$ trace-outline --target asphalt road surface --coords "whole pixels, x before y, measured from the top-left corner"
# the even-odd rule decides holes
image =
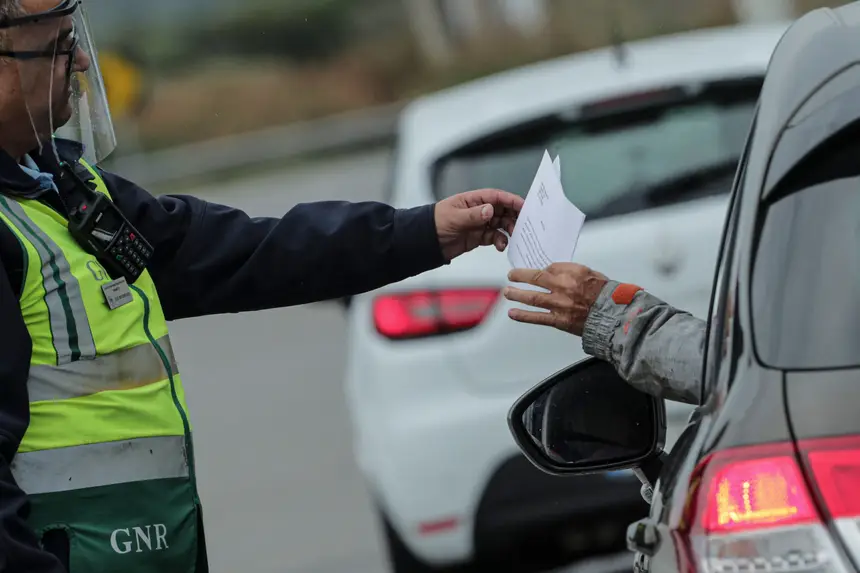
[[[387,573],[377,521],[351,454],[350,428],[342,390],[345,349],[344,323],[338,305],[326,303],[273,311],[200,318],[172,323],[171,329],[194,425],[199,482],[203,504],[212,572],[285,573]],[[186,191],[213,201],[240,207],[253,216],[280,216],[296,203],[324,199],[380,199],[388,155],[381,151],[297,167],[278,173]],[[582,573],[607,570],[601,563],[583,568]]]

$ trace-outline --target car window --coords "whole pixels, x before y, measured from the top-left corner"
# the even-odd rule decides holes
[[[590,219],[626,213],[678,200],[728,192],[754,111],[759,91],[758,82],[718,88],[666,104],[591,119],[548,121],[544,124],[524,127],[520,133],[511,134],[511,130],[444,158],[437,163],[434,181],[435,195],[440,199],[468,189],[487,187],[501,188],[525,196],[545,150],[560,157],[563,185],[568,196]],[[666,202],[648,194],[652,189],[678,177],[717,167],[713,179],[680,186],[683,193]]]
[[[791,181],[776,190],[782,196],[766,208],[754,260],[751,301],[752,307],[754,344],[760,360],[771,367],[789,369],[860,367],[860,243],[860,146],[844,143],[808,160],[804,181]]]

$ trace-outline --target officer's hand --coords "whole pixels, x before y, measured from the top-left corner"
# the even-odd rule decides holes
[[[480,246],[493,245],[501,252],[507,247],[507,237],[498,229],[503,229],[510,235],[513,231],[517,217],[522,208],[524,200],[515,194],[495,189],[481,189],[461,193],[438,202],[435,208],[435,221],[440,244],[445,259],[449,261]]]
[[[550,326],[582,337],[583,329],[590,310],[608,280],[606,276],[582,265],[574,263],[554,263],[544,270],[514,269],[509,272],[508,277],[512,282],[524,283],[544,288],[550,293],[539,292],[511,287],[505,289],[504,296],[509,300],[544,309],[550,312],[510,309],[509,317],[519,322]]]

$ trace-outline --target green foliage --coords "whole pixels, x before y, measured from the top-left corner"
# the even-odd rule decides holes
[[[318,62],[334,57],[348,47],[353,38],[349,15],[353,0],[316,0],[285,8],[279,5],[269,5],[247,10],[226,22],[214,22],[187,34],[186,51],[197,57],[208,58],[226,57],[233,59],[276,56],[300,63]]]
[[[163,73],[172,73],[215,60],[244,61],[275,58],[298,64],[321,63],[341,55],[353,45],[357,36],[353,15],[362,7],[354,0],[293,0],[288,3],[259,0],[242,0],[243,10],[191,22],[184,20],[143,30],[128,29],[122,34],[106,37],[102,48],[136,54],[150,69]]]

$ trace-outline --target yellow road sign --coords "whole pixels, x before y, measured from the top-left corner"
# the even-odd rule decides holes
[[[117,118],[124,118],[134,113],[142,97],[143,79],[141,71],[133,64],[117,54],[110,52],[99,54],[99,64],[104,80],[108,101],[111,111],[111,115]]]

